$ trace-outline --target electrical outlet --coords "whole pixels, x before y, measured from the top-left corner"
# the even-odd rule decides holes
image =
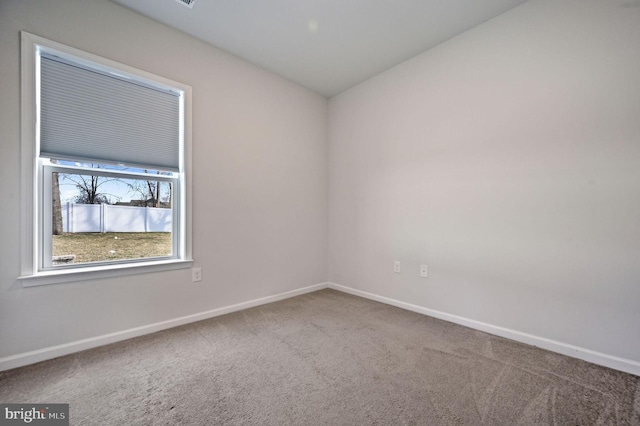
[[[195,268],[192,268],[192,282],[200,282],[202,279],[202,269],[199,267]]]
[[[420,277],[425,278],[429,277],[428,276],[428,266],[426,265],[420,265]]]
[[[400,266],[400,262],[398,261],[394,261],[394,267],[393,269],[394,273],[400,273],[401,271]]]

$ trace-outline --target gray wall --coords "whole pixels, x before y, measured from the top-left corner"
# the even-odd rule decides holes
[[[617,0],[533,0],[329,100],[330,142],[330,280],[349,287],[450,314],[640,362],[640,3]],[[430,278],[418,278],[421,262],[430,266]],[[402,274],[392,273],[394,259],[402,262]]]
[[[5,0],[0,3],[0,152],[4,165],[0,182],[2,240],[0,262],[0,358],[189,315],[299,288],[327,280],[408,303],[640,362],[640,285],[640,31],[640,8],[622,0],[533,0],[330,100],[326,99],[205,44],[105,0]],[[19,30],[23,30],[193,86],[193,199],[194,257],[203,270],[203,283],[193,285],[187,270],[22,289],[16,279],[19,273],[19,177],[20,117]],[[418,279],[418,264],[430,265],[430,278]],[[402,274],[392,274],[393,260],[402,261]]]
[[[0,358],[29,351],[189,315],[327,281],[327,99],[203,43],[106,0],[14,0],[3,0],[0,4],[0,157],[4,161],[0,183],[2,252],[0,259]],[[129,277],[26,288],[16,281],[19,274],[19,211],[20,85],[20,29],[192,86],[193,92],[193,254],[196,266],[202,266],[203,282],[192,284],[189,270],[137,275]]]

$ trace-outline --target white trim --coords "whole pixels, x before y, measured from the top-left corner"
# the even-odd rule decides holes
[[[328,288],[436,318],[544,349],[613,369],[640,376],[640,362],[598,352],[572,345],[458,316],[403,302],[330,282],[318,284],[221,308],[122,331],[5,357],[0,359],[0,371],[15,368],[136,337],[246,309],[317,291]]]
[[[84,65],[90,68],[95,68],[96,63],[100,65],[102,70],[108,73],[112,73],[121,78],[125,79],[130,78],[124,74],[135,76],[136,80],[141,79],[145,80],[150,86],[160,88],[175,93],[175,89],[183,91],[192,89],[191,87],[183,83],[146,71],[94,54],[24,31],[20,31],[24,42],[33,46],[29,52],[35,54],[36,47],[42,50]]]
[[[37,234],[35,216],[37,195],[34,173],[37,169],[35,164],[36,158],[35,154],[36,150],[36,117],[34,104],[36,97],[36,79],[33,73],[36,68],[35,41],[29,33],[22,32],[21,45],[21,160],[20,164],[21,170],[21,197],[20,250],[21,260],[20,264],[21,275],[29,275],[37,270],[35,263],[37,258],[35,238]]]
[[[169,320],[116,332],[41,349],[0,358],[0,371],[11,369],[47,360],[85,350],[156,332],[186,324],[211,318],[246,309],[317,291],[328,287],[327,283],[318,284],[278,294],[257,299]]]
[[[553,340],[482,322],[404,302],[337,284],[329,281],[328,288],[379,302],[407,310],[447,321],[530,345],[538,347],[554,352],[617,370],[640,376],[640,362],[611,355]]]
[[[21,30],[21,162],[20,203],[21,211],[20,236],[20,281],[25,287],[152,272],[191,267],[192,261],[192,170],[192,90],[190,86],[40,37]],[[39,157],[37,112],[38,90],[38,50],[52,52],[58,55],[93,67],[97,64],[105,70],[123,77],[127,73],[156,87],[180,91],[180,165],[178,185],[174,185],[175,197],[180,203],[174,203],[173,253],[178,259],[132,262],[121,265],[88,266],[75,269],[67,268],[56,271],[44,270],[43,265],[37,263],[40,258],[48,258],[49,252],[40,253],[48,229],[43,229],[44,224],[50,225],[50,221],[44,220],[44,208],[41,204],[43,183],[42,169]]]
[[[191,268],[194,260],[171,259],[169,260],[162,260],[133,263],[122,263],[118,264],[114,263],[98,266],[86,266],[81,268],[50,270],[44,271],[34,274],[17,277],[24,287],[28,287],[84,281],[144,273],[159,272],[171,270]]]

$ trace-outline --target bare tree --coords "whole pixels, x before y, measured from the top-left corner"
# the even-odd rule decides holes
[[[63,235],[63,222],[61,204],[59,182],[59,175],[56,171],[52,175],[52,235]],[[51,163],[55,164],[58,162],[54,159],[51,159]]]
[[[146,181],[150,197],[151,205],[153,207],[159,207],[160,201],[160,182],[158,181],[154,182],[148,181]]]
[[[172,205],[172,197],[173,193],[172,188],[172,183],[170,182],[168,182],[168,193],[165,198],[165,202],[167,206],[171,207]]]
[[[150,207],[163,207],[163,205],[171,205],[171,183],[167,182],[150,180],[140,181],[135,183],[129,184],[129,188],[133,191],[139,194],[144,205]],[[164,188],[168,188],[168,192],[167,195],[163,196]],[[157,174],[161,174],[161,172],[157,170]],[[148,169],[144,171],[148,174]]]
[[[73,183],[79,192],[74,201],[80,204],[111,204],[110,198],[112,195],[101,191],[101,187],[108,182],[119,181],[119,179],[95,175],[69,174],[64,174],[63,179]],[[100,166],[92,164],[91,168],[100,168]]]

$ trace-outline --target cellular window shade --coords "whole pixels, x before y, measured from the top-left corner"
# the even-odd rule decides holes
[[[180,97],[178,93],[149,86],[142,82],[138,82],[99,72],[55,57],[42,54],[40,70],[40,155],[57,158],[117,163],[154,169],[178,171],[180,163]]]

